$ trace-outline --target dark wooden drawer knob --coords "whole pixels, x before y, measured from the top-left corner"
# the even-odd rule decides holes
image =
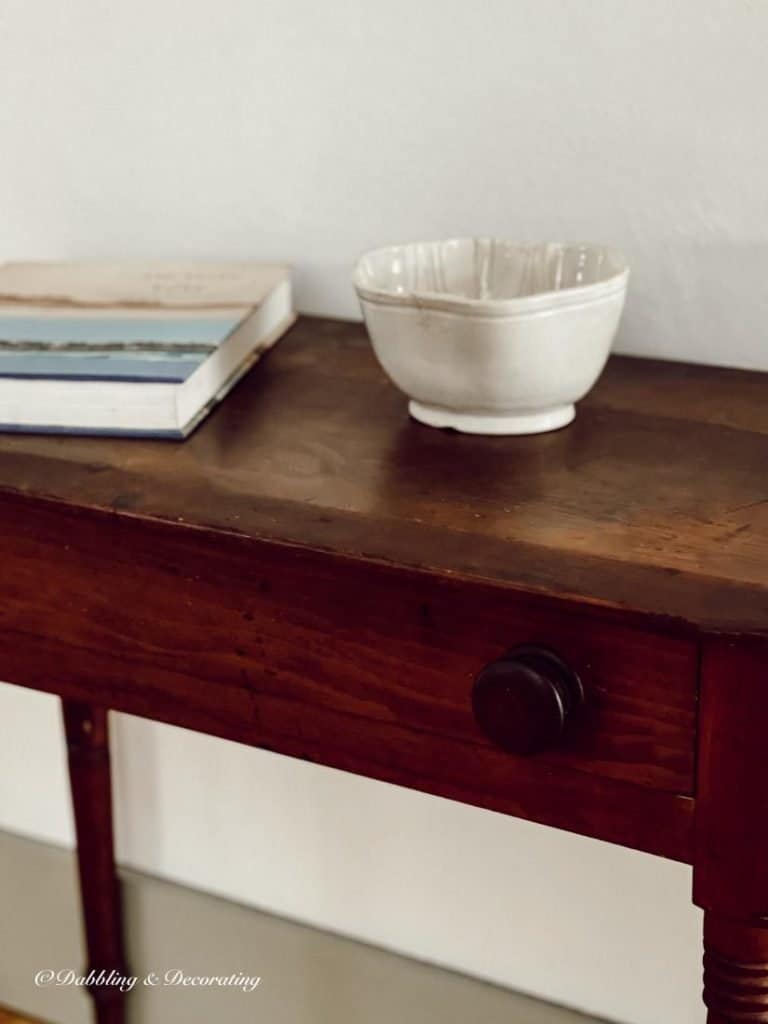
[[[531,755],[557,745],[565,729],[568,717],[583,700],[583,689],[578,676],[553,652],[539,646],[521,646],[510,651],[500,659],[487,665],[476,678],[472,694],[473,711],[478,725],[490,739],[505,750],[520,755]]]

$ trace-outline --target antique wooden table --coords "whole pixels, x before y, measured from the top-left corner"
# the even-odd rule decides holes
[[[374,363],[361,326],[304,318],[187,443],[9,436],[0,438],[0,482],[4,569],[0,597],[0,679],[60,695],[64,706],[90,968],[124,969],[118,889],[113,864],[107,710],[118,710],[198,730],[694,864],[694,901],[705,910],[705,994],[711,1024],[768,1020],[768,376],[615,357],[569,429],[528,438],[476,438],[437,431],[409,421],[404,402]],[[121,997],[113,987],[92,988],[99,1024],[123,1021]]]

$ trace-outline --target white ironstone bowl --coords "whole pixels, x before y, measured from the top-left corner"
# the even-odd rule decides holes
[[[606,363],[623,308],[629,272],[623,257],[615,250],[599,245],[550,243],[519,245],[497,239],[468,238],[385,247],[365,254],[355,267],[354,282],[377,359],[395,384],[408,396],[411,416],[426,424],[482,434],[530,434],[564,427],[575,417],[574,404],[592,388]]]

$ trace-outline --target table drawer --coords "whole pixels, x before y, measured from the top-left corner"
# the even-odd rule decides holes
[[[584,705],[571,716],[558,743],[532,760],[681,794],[693,792],[696,693],[697,645],[692,638],[629,624],[612,617],[486,585],[351,563],[322,567],[322,559],[308,572],[304,556],[296,556],[292,565],[265,569],[259,594],[247,602],[251,627],[242,656],[251,663],[249,682],[260,693],[260,719],[270,732],[287,732],[297,728],[321,744],[323,726],[317,717],[299,725],[293,709],[309,704],[319,712],[340,714],[350,729],[379,726],[380,742],[394,751],[386,730],[412,733],[409,749],[419,740],[427,748],[431,736],[482,749],[503,773],[513,774],[522,758],[499,749],[480,729],[471,710],[474,680],[485,666],[519,645],[539,645],[556,653],[580,678],[584,692]]]
[[[660,830],[662,853],[665,812],[681,829],[672,856],[685,845],[679,798],[693,791],[697,646],[694,636],[565,601],[553,601],[494,585],[222,535],[214,544],[202,534],[97,517],[62,545],[44,521],[21,520],[14,528],[12,570],[5,574],[0,595],[0,637],[5,679],[262,746],[273,750],[645,848],[659,849],[655,837],[633,835],[636,828]],[[556,747],[531,757],[519,757],[496,747],[477,726],[470,703],[474,681],[484,666],[519,644],[539,644],[555,652],[582,678],[586,699]],[[66,515],[58,512],[55,527],[66,530]],[[649,799],[663,793],[670,798],[662,804]]]

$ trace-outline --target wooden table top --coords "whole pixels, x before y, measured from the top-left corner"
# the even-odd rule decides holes
[[[431,429],[409,419],[405,401],[376,365],[362,325],[304,317],[186,442],[6,435],[0,437],[0,492],[53,500],[115,514],[165,520],[183,527],[223,531],[486,580],[684,620],[698,626],[768,633],[768,375],[614,356],[571,427],[554,433],[516,438],[475,437]]]

